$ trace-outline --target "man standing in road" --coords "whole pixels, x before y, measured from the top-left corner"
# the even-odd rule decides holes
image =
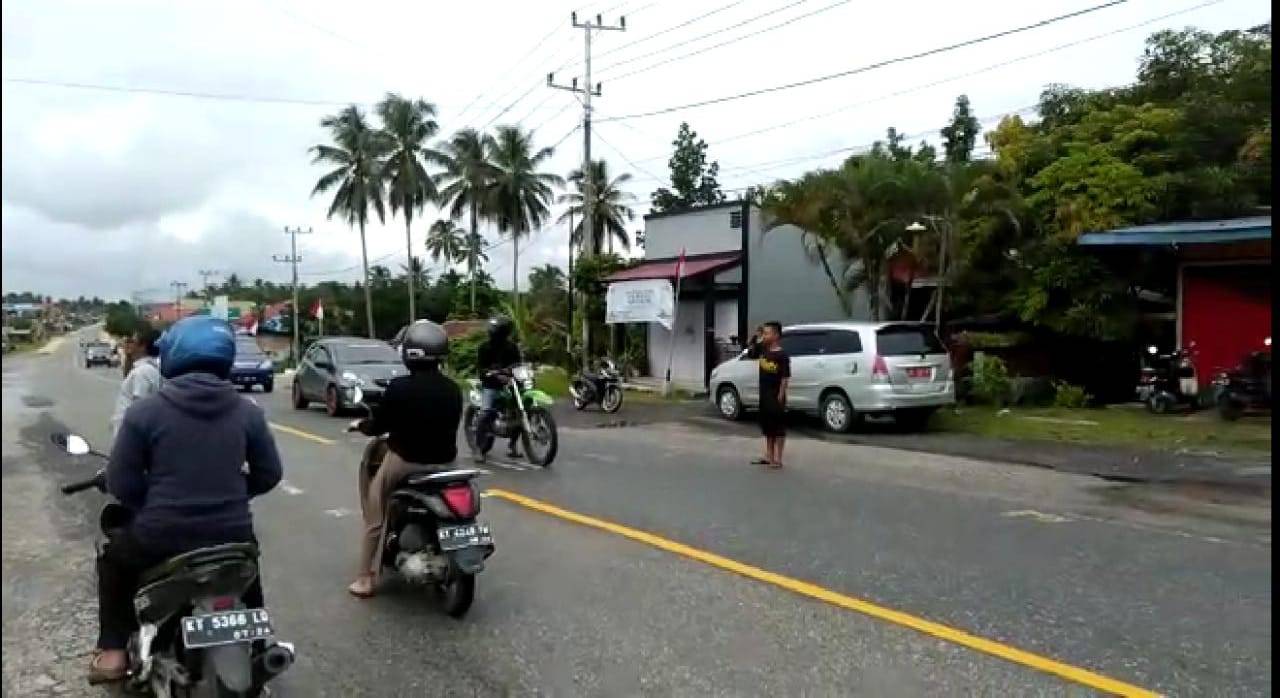
[[[156,346],[160,335],[158,331],[144,326],[136,331],[126,342],[127,361],[131,366],[121,385],[110,422],[112,437],[116,436],[126,411],[134,403],[157,392],[160,386],[161,378],[157,358],[160,350]]]
[[[777,322],[768,322],[763,325],[758,359],[760,404],[759,416],[762,432],[765,438],[765,456],[753,463],[780,469],[783,465],[783,450],[786,434],[786,407],[787,391],[791,374],[789,357],[781,346],[781,325]]]

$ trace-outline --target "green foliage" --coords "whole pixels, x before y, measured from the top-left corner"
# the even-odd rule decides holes
[[[1055,381],[1054,388],[1055,388],[1053,406],[1065,408],[1081,408],[1086,406],[1092,401],[1092,396],[1081,387],[1070,384],[1064,381]]]
[[[1154,195],[1150,181],[1135,167],[1110,154],[1101,146],[1091,146],[1057,160],[1029,180],[1031,192],[1028,203],[1048,229],[1072,240],[1084,231],[1105,230],[1146,218],[1156,209],[1150,203]]]
[[[957,98],[951,123],[940,131],[944,141],[944,150],[947,161],[951,163],[963,163],[969,161],[977,141],[981,126],[979,121],[972,113],[969,100],[966,95],[961,95]]]
[[[462,337],[455,338],[450,340],[447,368],[453,375],[464,377],[476,375],[476,367],[478,359],[478,349],[487,339],[486,333],[482,331],[477,331]]]
[[[109,307],[104,320],[104,328],[107,333],[118,338],[122,338],[130,336],[145,324],[138,316],[136,311],[131,305],[122,302]]]
[[[719,203],[725,200],[716,178],[719,170],[718,162],[707,163],[707,144],[684,122],[680,127],[676,138],[673,142],[674,152],[669,164],[674,192],[664,187],[658,189],[651,194],[653,213]]]
[[[998,357],[982,353],[977,353],[974,358],[972,366],[972,382],[971,395],[979,402],[984,404],[1005,405],[1011,399],[1012,385],[1005,362]]]
[[[593,189],[593,232],[591,241],[592,249],[597,251],[612,250],[614,240],[622,250],[629,250],[631,245],[625,226],[636,217],[630,205],[635,201],[635,196],[621,188],[633,178],[628,172],[611,179],[607,161],[597,160],[592,163],[591,185]],[[575,187],[576,191],[559,197],[558,202],[570,204],[559,218],[557,222],[576,221],[571,240],[573,245],[582,245],[585,241],[583,227],[585,223],[583,218],[586,180],[581,169],[570,172],[568,179]]]

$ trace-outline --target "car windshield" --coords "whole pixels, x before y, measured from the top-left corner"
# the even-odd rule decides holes
[[[877,345],[878,353],[883,356],[897,356],[947,353],[941,342],[931,328],[924,326],[900,325],[884,327],[877,332]]]
[[[388,344],[370,343],[339,345],[333,348],[340,363],[348,365],[399,363],[400,359],[397,353]]]

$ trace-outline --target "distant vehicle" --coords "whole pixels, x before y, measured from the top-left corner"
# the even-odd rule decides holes
[[[1269,336],[1265,341],[1265,350],[1250,352],[1235,368],[1219,372],[1216,376],[1214,382],[1216,390],[1215,400],[1220,416],[1227,421],[1235,421],[1247,412],[1272,410],[1271,340]]]
[[[938,408],[956,403],[954,378],[949,355],[931,325],[905,322],[837,322],[784,327],[781,344],[791,358],[791,379],[787,398],[789,410],[818,415],[827,431],[844,432],[851,428],[857,418],[868,415],[891,415],[898,424],[909,429],[924,429]],[[758,367],[745,351],[714,369],[710,378],[710,396],[725,419],[740,420],[745,411],[759,406]]]
[[[391,378],[408,374],[398,352],[387,343],[380,340],[351,337],[327,337],[314,342],[304,355],[293,379],[292,400],[296,409],[304,409],[313,401],[323,402],[329,416],[337,416],[354,405],[355,388],[362,388],[364,402],[372,404],[381,399],[385,386]]]
[[[109,344],[105,342],[96,341],[85,344],[84,349],[84,362],[86,367],[91,368],[98,366],[105,366],[109,367],[117,365],[119,360]]]
[[[253,337],[236,336],[236,354],[230,377],[232,383],[244,389],[252,390],[254,386],[262,386],[264,393],[272,393],[274,386],[274,363],[263,351]]]

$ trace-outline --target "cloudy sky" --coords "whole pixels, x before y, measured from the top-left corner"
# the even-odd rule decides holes
[[[443,131],[516,122],[535,129],[539,145],[558,144],[552,169],[565,174],[582,160],[582,133],[571,133],[581,113],[570,93],[545,88],[545,74],[553,69],[564,82],[582,71],[583,32],[570,28],[569,13],[627,15],[627,31],[595,36],[595,78],[604,83],[593,148],[617,172],[632,172],[638,215],[647,211],[648,195],[665,175],[670,142],[683,119],[709,142],[726,191],[836,163],[852,148],[868,144],[890,127],[934,140],[959,93],[969,94],[978,117],[991,119],[1032,106],[1045,82],[1102,88],[1132,81],[1145,36],[1158,29],[1194,26],[1214,31],[1252,26],[1271,18],[1265,0],[1137,0],[1005,38],[806,86],[653,116],[609,120],[853,69],[1083,9],[1103,0],[982,0],[976,3],[911,0],[872,2],[829,0],[661,0],[424,2],[369,0],[358,5],[320,0],[112,0],[14,0],[3,3],[3,287],[58,296],[165,297],[171,280],[198,285],[202,267],[285,282],[289,269],[271,257],[289,251],[284,226],[312,227],[314,234],[300,239],[303,280],[358,278],[359,236],[339,222],[325,220],[326,201],[308,196],[320,170],[310,164],[307,148],[325,139],[318,120],[350,101],[368,105],[390,90],[436,103]],[[519,257],[522,280],[531,266],[565,262],[566,226],[551,225],[535,234]],[[369,230],[369,257],[397,269],[405,258],[404,225],[392,219]],[[512,283],[511,245],[494,248],[490,270],[503,286]],[[425,227],[438,213],[429,210],[413,235],[414,252],[422,256]]]

